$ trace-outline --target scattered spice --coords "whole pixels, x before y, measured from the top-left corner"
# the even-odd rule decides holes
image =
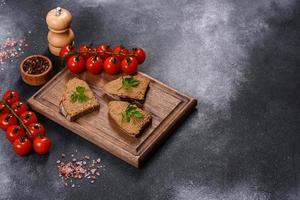
[[[101,159],[99,158],[95,159],[91,159],[89,158],[91,157],[86,155],[80,158],[75,158],[73,153],[70,158],[69,161],[65,160],[66,156],[63,152],[61,155],[61,160],[56,160],[58,171],[59,177],[61,178],[65,187],[69,187],[73,188],[77,185],[78,188],[79,186],[79,182],[80,180],[89,179],[93,179],[89,181],[92,184],[96,182],[97,176],[101,176],[100,175],[99,169],[103,167],[103,165],[100,165]]]
[[[0,43],[0,64],[2,64],[6,63],[6,61],[10,59],[11,62],[13,62],[13,57],[18,57],[25,52],[21,49],[25,46],[27,46],[29,45],[25,43],[25,39],[21,39],[19,40],[12,38],[8,38],[1,42]]]
[[[34,75],[40,74],[46,71],[49,67],[49,63],[45,58],[37,56],[33,57],[32,57],[24,61],[23,68],[26,73]]]
[[[6,1],[5,0],[1,0],[0,3],[0,5],[1,7],[5,5],[6,3]]]

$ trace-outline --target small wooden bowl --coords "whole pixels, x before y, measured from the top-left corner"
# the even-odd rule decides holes
[[[20,73],[23,81],[29,85],[34,86],[39,86],[44,84],[48,81],[49,81],[52,75],[52,64],[51,60],[47,57],[42,55],[32,55],[27,57],[21,62],[20,67]],[[40,57],[48,61],[49,65],[48,69],[42,73],[40,74],[30,74],[24,71],[23,64],[24,66],[24,62],[33,57]]]

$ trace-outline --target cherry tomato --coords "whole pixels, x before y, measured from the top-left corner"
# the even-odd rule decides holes
[[[103,63],[100,57],[98,56],[94,56],[89,58],[88,59],[86,62],[86,67],[88,71],[94,74],[97,74],[101,72],[103,68]]]
[[[43,137],[45,134],[45,129],[43,125],[39,123],[33,123],[28,126],[28,131],[29,129],[30,135],[27,137],[31,140],[33,140],[37,137]]]
[[[6,131],[6,136],[8,140],[12,143],[17,139],[23,136],[25,136],[25,132],[23,128],[18,125],[11,125],[13,126],[9,126]]]
[[[31,141],[27,138],[25,137],[21,137],[17,139],[13,142],[13,148],[16,154],[20,156],[26,156],[30,151],[32,147]]]
[[[12,108],[17,115],[19,116],[24,112],[28,110],[28,108],[27,104],[19,101],[15,102],[12,106]]]
[[[4,113],[6,114],[2,114],[0,117],[0,127],[5,131],[6,131],[8,127],[12,125],[16,125],[18,121],[17,122],[17,118],[13,115],[9,113]]]
[[[96,50],[90,45],[80,45],[79,50],[80,52],[84,52],[86,53],[80,53],[81,57],[82,55],[85,60],[86,60],[94,54],[90,53],[87,53],[86,51],[92,52]]]
[[[105,60],[104,65],[104,69],[106,73],[107,71],[107,73],[112,75],[118,73],[120,69],[120,61],[115,57],[109,57]]]
[[[74,45],[68,45],[66,46],[62,48],[61,48],[59,56],[60,56],[60,57],[65,59],[66,62],[71,55],[68,55],[66,58],[65,56],[71,52],[76,52],[76,49],[72,46]]]
[[[137,60],[133,57],[129,57],[122,60],[124,61],[121,62],[121,66],[122,70],[125,74],[133,74],[137,72],[138,64]]]
[[[38,137],[34,139],[33,143],[33,147],[36,153],[40,155],[43,155],[49,152],[49,150],[51,147],[52,143],[50,139],[46,137]]]
[[[132,52],[137,60],[138,62],[138,64],[142,64],[145,60],[146,56],[145,51],[141,48],[134,48],[133,47]]]
[[[7,113],[9,113],[9,109],[2,103],[0,103],[0,115]]]
[[[23,123],[27,126],[30,124],[38,122],[37,121],[37,117],[34,112],[30,111],[27,111],[23,112],[20,116],[20,117]]]
[[[20,96],[18,92],[14,90],[7,90],[4,94],[2,99],[6,101],[7,104],[11,105],[15,102],[20,100]]]
[[[83,57],[79,55],[74,55],[70,57],[67,62],[67,66],[69,70],[73,73],[77,74],[82,72],[85,68],[85,62]]]
[[[104,44],[101,44],[97,46],[96,49],[97,52],[113,52],[113,51],[109,46]],[[104,61],[111,55],[107,54],[98,54],[98,55],[102,60],[103,61]]]
[[[129,54],[129,51],[121,45],[118,46],[117,46],[113,49],[113,53],[116,53]],[[125,57],[125,55],[115,55],[117,59],[118,58],[121,62]]]

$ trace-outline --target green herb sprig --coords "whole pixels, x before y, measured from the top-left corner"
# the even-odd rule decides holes
[[[85,95],[85,88],[81,86],[77,86],[75,90],[71,95],[71,102],[74,103],[77,101],[81,103],[86,102],[90,99],[89,97]]]
[[[136,106],[129,104],[125,111],[122,112],[122,119],[127,122],[130,122],[131,117],[135,117],[136,118],[141,119],[143,118],[143,114],[139,111],[138,111]]]
[[[122,77],[122,88],[126,89],[127,91],[129,88],[136,87],[140,84],[140,81],[136,79],[132,76],[124,76],[126,77]]]

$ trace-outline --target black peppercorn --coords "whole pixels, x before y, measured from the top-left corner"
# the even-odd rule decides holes
[[[45,59],[41,57],[32,57],[24,61],[23,68],[26,73],[34,75],[40,74],[46,71],[49,67],[49,62]]]

